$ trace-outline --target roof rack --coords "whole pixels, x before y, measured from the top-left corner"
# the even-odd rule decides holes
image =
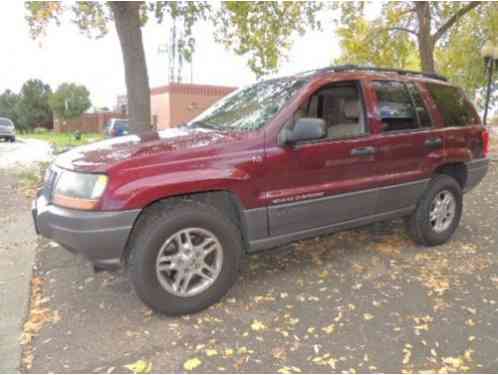
[[[356,70],[364,71],[383,72],[396,73],[402,75],[413,75],[426,77],[443,81],[447,81],[449,80],[445,77],[436,73],[420,72],[416,71],[406,70],[391,68],[383,68],[368,66],[362,66],[351,64],[342,65],[332,66],[325,68],[316,70],[319,72],[327,72],[329,71],[340,72]]]

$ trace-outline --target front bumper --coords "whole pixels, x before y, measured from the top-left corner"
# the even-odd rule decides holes
[[[112,211],[100,212],[84,211],[62,208],[48,203],[44,195],[39,195],[32,205],[32,211],[35,228],[37,233],[56,242],[71,252],[82,254],[98,267],[112,269],[120,266],[122,256],[132,228],[140,210]]]

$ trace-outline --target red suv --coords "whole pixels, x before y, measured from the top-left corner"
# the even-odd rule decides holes
[[[388,219],[406,217],[410,234],[417,243],[432,246],[446,242],[457,228],[462,212],[462,194],[476,186],[487,173],[488,134],[474,108],[460,89],[448,84],[443,77],[415,72],[344,66],[339,66],[256,83],[229,95],[185,126],[112,139],[74,149],[59,156],[47,172],[44,185],[32,207],[37,231],[71,251],[85,255],[100,269],[126,265],[137,295],[153,309],[171,315],[195,312],[217,302],[235,282],[242,256],[277,247],[295,241]]]

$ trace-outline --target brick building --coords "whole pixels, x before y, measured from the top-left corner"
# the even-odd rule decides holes
[[[192,119],[214,103],[237,88],[234,87],[177,83],[172,83],[168,85],[154,88],[151,91],[151,110],[152,120],[158,129],[162,129],[177,126]]]
[[[151,89],[151,120],[158,130],[177,126],[192,119],[220,99],[236,89],[236,87],[179,83],[172,83],[167,85],[154,88]],[[117,96],[116,111],[122,111],[126,112],[126,96]]]

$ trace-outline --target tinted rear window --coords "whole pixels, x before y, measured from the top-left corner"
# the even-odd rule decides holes
[[[460,127],[480,123],[480,121],[471,105],[466,99],[462,90],[458,88],[454,87],[431,83],[427,83],[426,85],[436,105],[444,120],[445,126],[455,126]]]

